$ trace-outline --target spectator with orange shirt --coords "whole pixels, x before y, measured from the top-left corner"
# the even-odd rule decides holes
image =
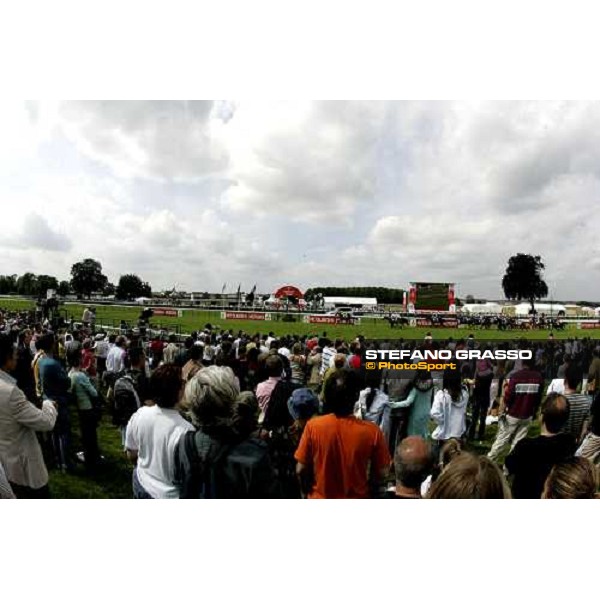
[[[310,498],[363,498],[376,497],[380,494],[379,487],[388,475],[391,459],[383,433],[375,424],[357,419],[352,414],[360,392],[360,377],[356,371],[341,369],[332,374],[325,385],[326,404],[332,412],[308,421],[296,452],[297,471],[303,496]]]

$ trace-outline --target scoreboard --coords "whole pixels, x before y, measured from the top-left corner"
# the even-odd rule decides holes
[[[454,312],[455,308],[454,283],[424,282],[414,282],[410,284],[409,292],[408,305],[409,310],[424,311],[450,311]]]

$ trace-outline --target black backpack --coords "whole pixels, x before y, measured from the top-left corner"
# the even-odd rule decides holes
[[[217,498],[216,492],[217,486],[214,478],[215,468],[226,456],[231,446],[219,443],[203,433],[195,431],[188,431],[183,435],[179,452],[183,452],[189,462],[189,471],[187,477],[182,474],[175,477],[181,480],[179,484],[181,488],[180,499],[213,499]],[[196,440],[197,435],[200,445],[199,449]]]
[[[134,379],[130,374],[124,372],[115,380],[113,388],[113,410],[112,421],[115,426],[126,426],[132,415],[140,408],[141,403]]]

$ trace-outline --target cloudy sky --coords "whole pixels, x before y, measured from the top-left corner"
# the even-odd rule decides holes
[[[114,283],[122,273],[136,272],[156,288],[220,291],[225,282],[229,290],[248,289],[256,282],[265,293],[286,282],[304,288],[317,285],[377,285],[403,288],[409,281],[455,281],[460,295],[501,298],[500,282],[509,255],[519,252],[541,254],[547,266],[546,279],[555,299],[600,300],[600,103],[382,102],[315,102],[218,101],[212,102],[29,102],[0,104],[0,203],[0,274],[34,271],[68,279],[71,263],[90,256],[99,260]]]

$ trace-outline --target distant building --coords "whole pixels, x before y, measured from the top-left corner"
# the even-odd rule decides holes
[[[371,308],[377,306],[377,298],[359,297],[324,297],[324,307],[327,309],[333,309],[342,307],[361,308]]]

